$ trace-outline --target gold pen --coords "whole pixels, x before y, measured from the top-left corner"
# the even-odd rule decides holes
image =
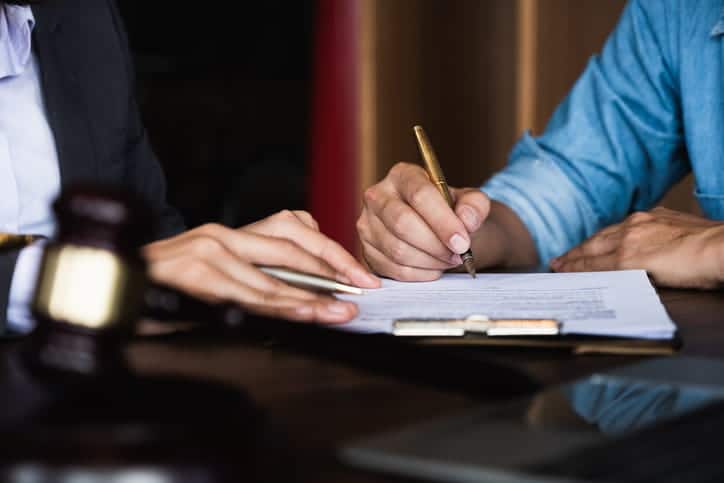
[[[426,170],[431,180],[451,208],[454,209],[454,202],[451,195],[444,175],[440,166],[433,148],[425,132],[421,126],[417,125],[414,130],[421,155],[424,161]],[[465,253],[461,254],[462,261],[468,273],[474,278],[476,278],[475,264],[471,250],[469,248]]]

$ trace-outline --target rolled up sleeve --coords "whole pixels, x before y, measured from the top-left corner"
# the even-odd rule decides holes
[[[531,234],[537,248],[540,262],[546,264],[552,258],[559,255],[596,230],[601,223],[596,214],[587,203],[580,199],[581,194],[562,170],[558,166],[556,162],[548,158],[527,132],[516,146],[511,155],[511,160],[506,169],[499,173],[486,183],[483,189],[489,197],[506,205],[516,213]]]
[[[631,211],[649,209],[691,168],[684,148],[675,59],[671,47],[679,13],[670,2],[638,0],[628,4],[616,28],[607,41],[600,56],[593,57],[567,97],[556,110],[543,134],[535,138],[527,133],[519,140],[511,153],[507,167],[481,187],[490,197],[510,207],[526,226],[535,242],[540,262],[546,264],[604,227],[620,221]]]

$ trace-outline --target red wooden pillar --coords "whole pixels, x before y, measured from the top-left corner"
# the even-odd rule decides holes
[[[339,242],[353,254],[357,247],[355,223],[359,214],[360,114],[359,90],[360,74],[360,35],[361,3],[366,0],[317,0],[314,64],[314,77],[308,206],[323,232]]]

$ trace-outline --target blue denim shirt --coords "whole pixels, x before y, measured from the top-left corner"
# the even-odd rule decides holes
[[[555,112],[543,134],[536,138],[527,133],[515,145],[506,168],[487,182],[482,189],[492,198],[505,204],[517,213],[532,235],[542,264],[565,252],[605,226],[619,222],[632,211],[649,209],[659,201],[669,188],[692,169],[695,178],[697,199],[704,213],[712,219],[724,220],[724,0],[634,0],[628,4],[616,28],[607,41],[600,55],[593,57],[569,94]]]

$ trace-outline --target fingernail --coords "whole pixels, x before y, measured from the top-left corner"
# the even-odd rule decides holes
[[[461,265],[462,263],[462,258],[457,254],[453,254],[450,258],[450,263],[454,264],[455,265]]]
[[[477,228],[478,224],[478,218],[477,214],[473,209],[468,206],[462,206],[460,209],[460,213],[459,215],[464,223],[468,229],[473,229]]]
[[[555,269],[556,268],[561,264],[561,261],[559,257],[552,259],[550,262],[550,266]]]
[[[468,248],[468,244],[462,236],[456,233],[450,238],[449,243],[454,252],[461,254],[465,252]]]
[[[342,315],[343,314],[345,315],[349,313],[348,307],[346,304],[339,302],[335,302],[330,304],[329,303],[326,307],[326,308],[330,313]]]

